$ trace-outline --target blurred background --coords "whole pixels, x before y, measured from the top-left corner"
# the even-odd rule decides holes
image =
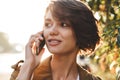
[[[10,76],[10,75],[13,70],[11,67],[11,66],[17,62],[22,59],[24,59],[24,47],[28,40],[30,36],[30,35],[42,30],[43,20],[45,9],[47,5],[49,2],[49,0],[43,0],[45,1],[39,0],[0,0],[0,80],[9,80]]]
[[[10,67],[18,61],[22,59],[24,59],[24,48],[30,36],[30,35],[42,30],[43,20],[45,9],[49,2],[49,0],[4,0],[0,0],[0,80],[9,80],[11,72],[12,74],[13,69]],[[94,53],[94,54],[87,56],[82,56],[78,55],[77,62],[85,68],[94,74],[99,76],[104,80],[120,80],[120,33],[120,0],[80,0],[83,1],[90,6],[96,19],[98,20],[98,26],[101,38],[101,42],[99,46]],[[44,58],[49,55],[48,54],[44,55]],[[48,53],[47,50],[46,53]]]

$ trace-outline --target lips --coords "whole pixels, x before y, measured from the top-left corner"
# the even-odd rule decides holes
[[[61,42],[61,40],[55,39],[49,39],[48,42],[49,45],[52,46],[56,46],[60,44]]]

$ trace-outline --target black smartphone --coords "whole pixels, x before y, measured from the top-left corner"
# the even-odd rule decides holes
[[[45,38],[40,44],[38,48],[36,50],[36,55],[38,55],[40,51],[41,51],[45,44]],[[44,37],[43,34],[42,36]]]

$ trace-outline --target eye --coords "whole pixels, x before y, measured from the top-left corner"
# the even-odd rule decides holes
[[[63,22],[61,22],[60,26],[61,24],[61,27],[69,27],[69,25]]]
[[[50,23],[45,23],[44,26],[47,27],[51,27],[53,25]]]

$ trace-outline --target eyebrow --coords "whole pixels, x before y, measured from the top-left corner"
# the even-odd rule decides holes
[[[51,19],[47,18],[43,19],[46,21],[51,21]]]

